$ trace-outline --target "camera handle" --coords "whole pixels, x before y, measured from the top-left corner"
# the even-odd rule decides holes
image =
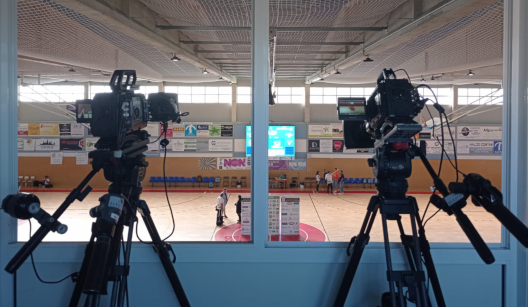
[[[134,70],[115,70],[112,76],[109,84],[113,92],[120,91],[124,91],[131,87],[135,85],[137,78],[136,71]],[[123,78],[126,77],[124,84],[123,82]]]
[[[423,152],[419,147],[412,145],[418,155],[432,178],[433,178],[434,185],[444,198],[442,198],[437,195],[433,195],[431,198],[431,203],[440,209],[444,211],[449,215],[455,215],[457,221],[460,226],[483,261],[487,264],[494,263],[495,259],[491,251],[476,229],[467,215],[463,213],[462,208],[467,204],[464,198],[457,199],[455,194],[450,193],[444,183],[434,170]]]

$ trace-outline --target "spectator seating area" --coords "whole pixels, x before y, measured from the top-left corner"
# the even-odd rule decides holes
[[[222,182],[222,187],[237,187],[239,181],[242,188],[247,188],[247,178],[243,176],[239,179],[233,176],[231,178],[227,176],[223,177],[222,181],[220,177],[204,177],[200,176],[192,177],[164,177],[160,177],[152,176],[149,181],[153,187],[156,182],[162,184],[166,183],[168,187],[174,186],[175,187],[179,186],[182,187],[209,187],[211,182],[213,187],[220,187]]]

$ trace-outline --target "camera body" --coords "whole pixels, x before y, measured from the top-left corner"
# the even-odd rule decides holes
[[[374,91],[368,99],[361,97],[342,97],[338,98],[338,118],[343,121],[343,126],[345,145],[348,148],[373,148],[375,140],[380,140],[398,124],[416,124],[414,119],[424,107],[426,100],[421,99],[415,87],[406,79],[397,79],[393,69],[383,69],[377,80],[377,85]]]
[[[133,89],[137,89],[136,82],[136,72],[133,70],[116,70],[113,74],[110,83],[112,93],[99,93],[95,95],[93,99],[76,100],[76,119],[78,123],[90,123],[92,135],[105,139],[101,144],[114,144],[113,148],[104,148],[118,150],[119,149],[127,133],[140,130],[146,127],[149,121],[165,123],[171,121],[181,123],[181,117],[189,113],[182,114],[179,110],[177,93],[157,93],[149,94],[148,101],[143,94],[135,94]]]

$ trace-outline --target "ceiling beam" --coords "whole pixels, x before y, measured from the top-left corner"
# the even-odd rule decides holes
[[[295,52],[277,52],[277,55],[288,55],[307,54],[345,54],[348,52],[346,51],[299,51]],[[198,54],[247,54],[252,52],[250,51],[241,51],[219,50],[196,50],[194,51]]]
[[[390,13],[389,20],[381,19],[377,24],[388,24],[389,31],[386,33],[376,33],[369,35],[365,35],[364,41],[364,45],[358,48],[351,49],[349,53],[329,64],[318,72],[306,78],[306,83],[309,84],[333,74],[338,70],[343,70],[357,63],[361,62],[364,58],[363,53],[370,55],[376,55],[407,42],[419,36],[430,32],[470,14],[487,6],[497,2],[496,0],[445,0],[441,2],[431,10],[419,12],[415,11],[421,7],[415,5],[415,0],[408,0]]]
[[[179,44],[180,36],[180,32],[160,32],[155,30],[156,25],[168,25],[169,23],[139,0],[101,0],[97,1],[89,0],[54,0],[53,2],[79,13],[101,24],[144,43],[150,45],[167,54],[173,53],[183,60],[188,62],[200,69],[206,69],[208,72],[223,78],[228,81],[235,83],[236,78],[218,68],[215,64],[197,54],[191,49],[184,48]]]
[[[371,27],[282,27],[272,28],[277,32],[354,32],[379,31],[383,31],[387,30],[387,26],[380,26],[374,27],[375,26]],[[156,25],[156,29],[165,30],[171,30],[194,31],[250,31],[252,27],[236,27],[214,26],[186,26],[164,25]]]
[[[345,46],[360,45],[364,42],[278,42],[276,46]],[[180,44],[189,45],[233,45],[250,46],[251,44],[250,42],[238,41],[189,41],[185,40],[180,42]]]

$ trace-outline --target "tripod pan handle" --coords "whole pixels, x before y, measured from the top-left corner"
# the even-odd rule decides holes
[[[493,214],[512,234],[522,245],[528,248],[528,229],[524,223],[520,220],[507,208],[502,204],[498,205],[494,205],[487,208],[489,212]]]
[[[494,263],[495,259],[491,251],[475,228],[470,220],[460,209],[456,208],[451,208],[455,216],[457,221],[464,232],[479,255],[483,261],[487,264]]]

